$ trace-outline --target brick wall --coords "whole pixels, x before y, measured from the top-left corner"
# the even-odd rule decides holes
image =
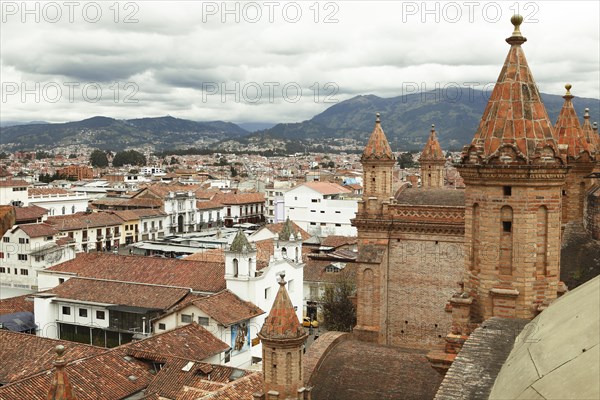
[[[600,185],[596,185],[588,192],[587,199],[587,203],[585,215],[585,225],[587,230],[592,236],[596,240],[600,240]]]

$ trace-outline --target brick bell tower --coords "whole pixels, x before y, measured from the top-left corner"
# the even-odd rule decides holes
[[[419,162],[421,166],[421,186],[424,188],[444,188],[444,169],[446,160],[436,135],[435,127],[432,123],[430,135],[419,159]]]
[[[263,392],[254,394],[252,398],[264,400],[310,399],[310,389],[303,387],[303,345],[308,335],[300,323],[286,289],[285,275],[281,272],[278,282],[280,286],[270,312],[263,325],[258,335],[262,343],[263,355],[263,375],[264,383]]]
[[[396,160],[382,128],[379,112],[376,116],[375,126],[362,155],[361,162],[363,169],[363,196],[359,203],[356,217],[353,221],[353,225],[357,227],[359,252],[357,267],[357,325],[354,330],[355,335],[361,340],[385,344],[388,321],[387,314],[387,292],[386,287],[389,274],[388,250],[389,244],[389,223],[386,214],[389,205],[394,203],[392,186],[393,180],[393,171]]]
[[[583,222],[583,212],[586,193],[592,183],[590,178],[584,178],[594,171],[596,159],[594,142],[589,144],[572,103],[573,96],[570,92],[572,85],[566,83],[565,87],[567,91],[563,97],[565,100],[554,129],[558,137],[561,153],[566,156],[567,163],[571,168],[568,173],[563,191],[562,206],[562,225],[574,221]],[[589,112],[586,119],[584,115],[584,120],[590,128],[586,127],[587,131],[592,131],[589,121]]]
[[[566,161],[559,151],[558,141],[521,46],[527,40],[520,32],[522,16],[514,15],[511,19],[515,31],[507,40],[510,49],[472,142],[464,148],[458,169],[465,182],[465,254],[466,266],[463,296],[473,299],[470,309],[472,322],[480,322],[493,316],[527,318],[533,318],[544,306],[557,297],[559,274],[561,223],[561,194],[567,171]]]

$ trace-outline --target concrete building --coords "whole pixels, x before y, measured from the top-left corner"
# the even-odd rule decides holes
[[[313,181],[301,184],[289,190],[284,194],[285,212],[286,216],[311,235],[324,236],[331,235],[356,236],[356,228],[352,226],[350,221],[355,216],[357,209],[357,198],[352,195],[350,190],[343,187],[337,183]]]

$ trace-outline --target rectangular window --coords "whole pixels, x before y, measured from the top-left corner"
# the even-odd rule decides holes
[[[264,291],[264,298],[266,299],[270,298],[269,297],[270,288],[265,288]]]
[[[19,243],[22,244],[27,244],[29,243],[29,239],[27,238],[19,238]]]
[[[79,308],[79,317],[87,318],[88,314],[88,310],[83,308]]]
[[[58,279],[59,283],[60,284],[61,284],[65,282],[65,279],[64,278],[60,278]]]
[[[18,260],[23,261],[27,261],[28,259],[28,258],[27,254],[18,254]]]
[[[511,196],[512,194],[512,187],[510,186],[504,186],[503,188],[504,196]]]
[[[7,243],[10,242],[10,238],[8,237],[3,237],[3,242]]]
[[[230,349],[225,352],[225,354],[224,363],[228,363],[230,362],[231,354],[231,349]]]
[[[0,259],[4,259],[4,253],[2,252],[0,252]]]
[[[158,329],[161,330],[166,330],[166,325],[163,323],[159,323],[158,325]]]
[[[0,273],[6,273],[6,268],[4,267],[0,267]]]
[[[65,306],[63,306],[62,309],[62,314],[65,315],[71,315],[71,307]]]
[[[342,211],[337,211],[336,209],[335,213],[338,214],[342,213],[340,212]]]
[[[327,224],[323,222],[319,224],[321,225],[319,226],[326,226]]]
[[[96,319],[103,320],[105,319],[105,311],[103,311],[97,310],[96,313]]]
[[[209,318],[207,317],[198,317],[198,323],[203,326],[208,326],[209,324]]]
[[[341,224],[337,223],[334,225],[337,227],[341,227]]]
[[[512,230],[512,222],[510,221],[502,221],[503,229],[504,232],[511,232]]]
[[[316,222],[310,222],[310,225],[314,225],[312,226],[316,225]]]
[[[312,204],[313,203],[317,203],[318,201],[318,199],[311,199]]]
[[[310,212],[314,213],[317,211],[315,210],[310,210]]]
[[[184,323],[191,323],[192,321],[192,316],[190,315],[185,314],[181,314],[181,322]]]

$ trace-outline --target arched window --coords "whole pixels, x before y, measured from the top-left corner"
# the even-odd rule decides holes
[[[71,213],[74,214],[75,212],[75,208],[74,204],[71,208]]]
[[[281,254],[283,258],[287,258],[287,251],[285,247],[282,247],[281,252]]]
[[[233,273],[234,277],[238,277],[239,269],[239,264],[238,259],[234,258],[233,261]]]
[[[513,209],[509,206],[503,206],[500,213],[501,218],[500,237],[499,267],[499,273],[502,275],[512,275],[513,253]]]
[[[66,208],[64,205],[62,208],[62,213],[64,216],[66,212]]]

